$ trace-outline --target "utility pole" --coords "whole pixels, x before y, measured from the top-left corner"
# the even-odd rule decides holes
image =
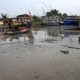
[[[80,17],[79,19],[79,28],[80,26]]]

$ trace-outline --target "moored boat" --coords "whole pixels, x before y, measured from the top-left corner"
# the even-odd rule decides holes
[[[49,19],[51,20],[46,20],[44,24],[44,25],[49,26],[58,26],[59,24],[59,22],[58,21],[54,19]]]
[[[69,17],[65,19],[64,18],[63,24],[66,25],[79,25],[79,19]]]
[[[4,32],[4,35],[13,35],[17,34],[26,33],[30,31],[32,29],[30,28],[21,27],[17,30]]]

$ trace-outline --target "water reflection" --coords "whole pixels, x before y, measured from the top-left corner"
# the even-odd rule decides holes
[[[50,36],[54,37],[58,37],[60,33],[59,30],[59,26],[48,26],[47,29],[47,34]]]
[[[0,40],[2,43],[2,41],[7,42],[11,41],[9,42],[20,41],[25,41],[23,42],[28,41],[29,41],[30,44],[33,44],[34,40],[34,37],[32,31],[28,31],[30,32],[23,34],[11,35],[6,35],[0,34]]]
[[[17,35],[15,36],[10,36],[9,35],[10,39],[9,41],[13,41],[13,39],[19,40],[19,37],[21,37]]]
[[[71,35],[80,35],[80,31],[72,30],[74,31],[70,30],[65,30],[60,32],[62,33],[60,34],[64,34],[65,37],[69,37]]]
[[[48,42],[53,43],[53,41],[58,41],[58,38],[60,40],[71,35],[78,35],[79,37],[80,31],[68,30],[62,30],[61,31],[60,26],[48,26],[46,27],[37,27],[33,28],[33,30],[29,32],[24,34],[10,35],[6,35],[0,34],[0,41],[3,42],[1,41],[6,42],[13,42],[17,41],[15,42],[20,41],[26,42],[31,44],[35,43],[39,42],[37,43],[42,42]]]
[[[32,32],[31,30],[28,34],[29,42],[31,44],[35,43],[34,42],[34,37]]]

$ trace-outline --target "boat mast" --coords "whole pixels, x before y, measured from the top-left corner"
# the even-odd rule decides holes
[[[32,5],[31,7],[38,16],[40,20],[41,19],[43,21],[45,21],[41,18],[40,18],[38,13]]]
[[[49,12],[49,10],[45,3],[43,1],[43,4],[46,8],[48,10]],[[51,15],[54,17],[53,13],[51,11]]]

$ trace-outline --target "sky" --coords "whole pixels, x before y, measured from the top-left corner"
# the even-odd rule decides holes
[[[29,10],[30,11],[32,15],[42,16],[45,15],[46,12],[52,10],[50,9],[55,9],[59,10],[59,12],[63,13],[67,13],[69,15],[80,15],[80,0],[0,0],[0,15],[1,13],[8,14],[9,17],[16,17],[17,15],[24,14],[29,14]]]

